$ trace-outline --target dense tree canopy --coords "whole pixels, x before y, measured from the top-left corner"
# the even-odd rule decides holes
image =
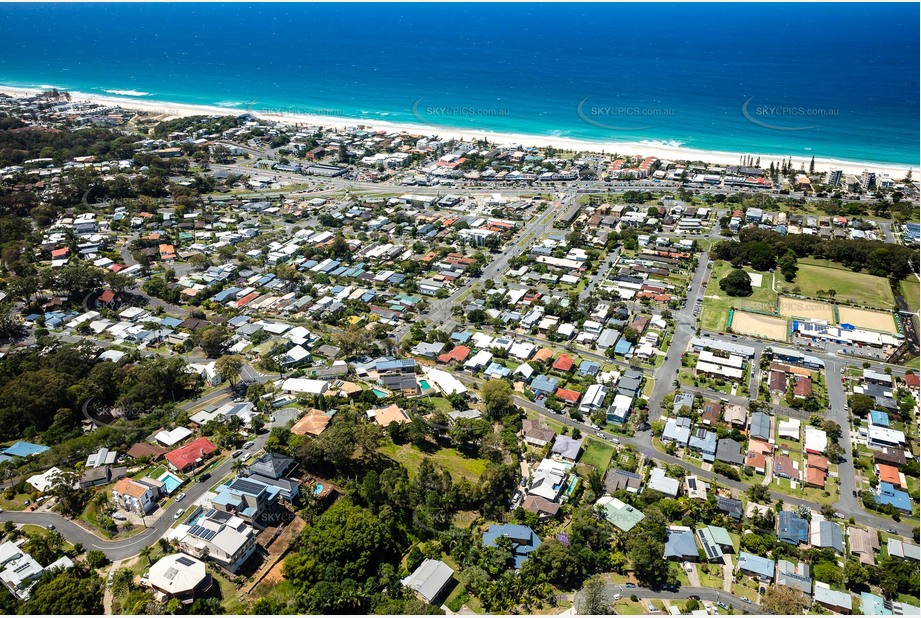
[[[750,276],[742,269],[734,269],[725,277],[719,283],[720,289],[730,296],[735,297],[743,297],[750,296],[753,292]]]

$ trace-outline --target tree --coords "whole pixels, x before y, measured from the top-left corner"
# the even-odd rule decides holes
[[[664,543],[647,535],[635,535],[630,538],[627,545],[627,552],[634,570],[634,574],[640,582],[654,589],[660,587],[667,582],[670,570],[670,563],[662,558],[665,552],[665,547]]]
[[[216,374],[233,385],[244,363],[244,358],[239,355],[223,355],[215,363]]]
[[[63,514],[74,517],[80,514],[85,506],[89,497],[89,492],[79,489],[79,477],[76,473],[69,471],[60,471],[51,478],[52,485],[48,493],[57,498],[62,510]]]
[[[873,399],[867,395],[863,394],[854,394],[848,398],[848,405],[854,415],[861,417],[865,417],[873,408],[875,404]]]
[[[761,606],[767,613],[775,615],[800,615],[807,604],[803,593],[798,590],[788,586],[768,586],[764,594],[761,598]]]
[[[605,592],[605,585],[603,580],[598,576],[593,576],[586,581],[579,603],[578,612],[582,615],[605,615],[610,614],[610,601]]]
[[[68,569],[45,572],[32,590],[29,599],[20,606],[19,614],[78,615],[103,614],[103,586],[99,577],[78,567]]]
[[[200,336],[199,341],[199,345],[209,358],[216,358],[222,355],[226,343],[230,336],[226,328],[219,326],[215,326],[205,330]]]
[[[87,564],[94,569],[98,569],[103,567],[110,563],[108,558],[103,551],[96,550],[87,551],[86,558]]]
[[[747,297],[753,293],[750,276],[742,269],[735,269],[720,281],[720,288],[730,296],[737,297]]]
[[[509,412],[513,410],[512,390],[510,385],[506,381],[497,379],[491,379],[484,384],[481,391],[487,414],[490,418],[497,419],[501,418]]]

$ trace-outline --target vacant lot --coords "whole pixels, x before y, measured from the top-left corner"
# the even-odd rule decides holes
[[[440,449],[429,455],[412,445],[408,444],[400,445],[389,444],[379,448],[382,453],[404,465],[412,475],[417,473],[424,458],[428,458],[434,463],[445,467],[450,473],[455,481],[465,478],[470,481],[477,481],[486,467],[486,461],[481,459],[464,457],[456,449]]]
[[[862,328],[894,334],[898,333],[895,324],[894,318],[892,314],[888,312],[873,311],[841,305],[839,305],[838,310],[840,323],[849,324]]]
[[[714,265],[706,289],[701,314],[701,328],[705,330],[719,331],[726,330],[730,308],[736,308],[766,311],[773,311],[776,303],[777,296],[772,289],[773,274],[769,272],[758,273],[746,268],[746,272],[762,275],[762,284],[759,288],[753,285],[753,294],[748,297],[731,297],[725,294],[719,287],[719,283],[733,268],[730,263],[723,261],[716,261]]]
[[[604,473],[609,465],[614,453],[614,448],[599,440],[588,438],[585,441],[585,449],[579,461],[580,463],[593,465],[599,472]]]
[[[823,320],[833,324],[834,321],[834,310],[831,304],[819,301],[812,301],[781,296],[779,299],[779,311],[781,315],[789,317],[818,320]]]
[[[735,311],[733,315],[732,326],[732,332],[769,339],[777,341],[786,341],[788,333],[788,324],[786,319],[739,311]]]
[[[861,273],[857,273],[830,262],[822,260],[803,259],[799,263],[799,271],[793,284],[786,284],[787,287],[799,287],[801,294],[814,297],[828,296],[828,290],[835,290],[834,299],[840,303],[850,303],[890,310],[895,301],[887,278]],[[818,294],[819,290],[826,294]]]

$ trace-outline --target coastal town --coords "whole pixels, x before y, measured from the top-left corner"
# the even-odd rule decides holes
[[[428,133],[284,123],[254,114],[171,116],[89,101],[54,91],[0,96],[0,601],[4,613],[191,614],[381,613],[390,614],[819,614],[912,615],[921,611],[919,575],[919,375],[919,183],[912,176],[818,167],[815,161],[743,156],[734,164],[454,139]]]

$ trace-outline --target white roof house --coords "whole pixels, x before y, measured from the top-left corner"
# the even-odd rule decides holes
[[[670,497],[677,497],[680,485],[680,480],[667,477],[664,469],[660,468],[654,468],[651,473],[646,485],[646,489],[651,489],[662,493]]]
[[[817,454],[824,452],[827,446],[827,436],[826,432],[811,426],[806,426],[805,431],[804,446],[807,453],[811,452]]]
[[[302,378],[289,378],[284,381],[282,385],[282,390],[287,393],[300,393],[317,395],[322,394],[328,389],[329,385],[328,381]]]
[[[428,380],[444,393],[448,395],[455,394],[462,394],[467,392],[467,388],[456,378],[451,374],[441,369],[429,368],[426,373]]]
[[[161,601],[171,597],[178,597],[192,594],[199,585],[209,577],[204,562],[184,554],[172,554],[162,558],[150,567],[147,582],[158,593]]]
[[[52,467],[43,473],[34,475],[28,478],[26,482],[34,487],[38,491],[43,493],[45,492],[55,485],[56,477],[63,473],[58,467]]]
[[[157,442],[159,442],[165,446],[171,446],[179,442],[192,435],[192,431],[184,427],[178,427],[169,431],[164,430],[157,433],[154,437]]]
[[[431,603],[440,597],[455,573],[452,568],[440,560],[426,559],[412,574],[401,580],[403,585],[411,589],[424,601]]]
[[[798,441],[800,440],[800,435],[801,421],[798,419],[781,420],[778,425],[778,434],[780,438],[786,438]]]

